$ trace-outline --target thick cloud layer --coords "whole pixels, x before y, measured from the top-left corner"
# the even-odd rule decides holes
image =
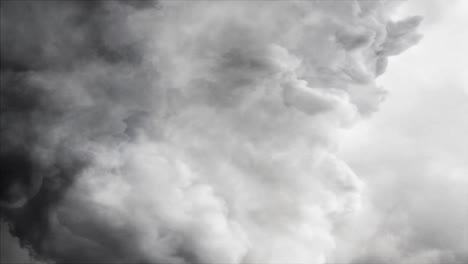
[[[2,124],[1,131],[2,189],[1,196],[2,218],[10,224],[13,233],[37,258],[62,263],[78,262],[155,263],[325,263],[336,249],[337,241],[360,207],[363,182],[335,155],[337,130],[376,110],[385,93],[375,82],[375,77],[385,72],[388,56],[396,55],[420,39],[414,31],[421,18],[415,17],[393,22],[389,17],[395,3],[358,1],[251,1],[167,1],[157,2],[109,1],[93,2],[75,1],[1,1],[1,54]]]

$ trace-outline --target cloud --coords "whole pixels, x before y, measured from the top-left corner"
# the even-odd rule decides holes
[[[2,47],[2,112],[1,149],[2,169],[2,218],[11,224],[12,231],[37,259],[62,263],[70,262],[217,263],[325,263],[335,249],[339,238],[360,207],[363,183],[336,154],[336,135],[340,129],[375,111],[382,99],[383,90],[376,85],[375,78],[384,71],[387,58],[416,43],[420,36],[414,32],[420,18],[411,18],[397,22],[388,19],[392,4],[381,2],[257,2],[167,1],[139,4],[129,1],[109,1],[95,2],[22,1],[2,2],[1,17]],[[29,10],[29,17],[24,17],[23,10]]]
[[[407,52],[392,63],[390,69],[379,82],[392,88],[379,112],[368,122],[363,122],[345,134],[341,155],[366,183],[367,193],[363,195],[369,203],[360,221],[356,221],[356,233],[347,235],[351,244],[365,245],[350,249],[357,263],[465,263],[468,258],[468,230],[466,225],[468,205],[468,183],[465,176],[468,172],[466,164],[468,153],[464,143],[468,129],[468,123],[464,113],[468,111],[466,103],[468,99],[463,90],[467,83],[462,78],[465,66],[458,58],[466,53],[465,43],[467,39],[458,35],[459,26],[467,24],[464,14],[467,6],[459,2],[436,23],[423,27],[424,39],[417,47]],[[356,157],[356,150],[361,154]]]

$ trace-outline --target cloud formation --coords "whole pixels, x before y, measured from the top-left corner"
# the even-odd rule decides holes
[[[344,158],[366,184],[366,192],[362,194],[367,204],[362,212],[354,233],[348,235],[351,254],[358,255],[356,263],[466,263],[468,258],[468,183],[466,175],[468,175],[466,139],[468,132],[468,118],[464,113],[468,112],[468,95],[464,90],[468,86],[465,78],[466,62],[459,58],[468,56],[468,39],[458,34],[459,27],[468,25],[466,14],[468,7],[465,1],[456,1],[443,12],[436,24],[426,22],[421,31],[426,35],[420,44],[392,62],[391,67],[379,82],[392,88],[381,109],[369,122],[362,122],[344,134],[340,156]],[[417,7],[426,1],[410,2]],[[431,9],[422,13],[425,17],[432,14]]]
[[[385,71],[388,56],[395,55],[417,42],[421,36],[414,32],[421,18],[414,17],[399,21],[389,19],[394,3],[358,1],[337,2],[279,1],[171,1],[152,2],[112,1],[87,2],[81,1],[1,1],[1,54],[2,124],[1,133],[2,189],[0,203],[3,219],[9,223],[13,233],[39,259],[61,263],[77,262],[82,263],[326,263],[336,248],[337,241],[360,207],[363,183],[336,154],[336,135],[339,130],[376,110],[385,92],[374,80]]]

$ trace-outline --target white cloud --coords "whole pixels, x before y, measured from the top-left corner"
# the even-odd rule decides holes
[[[468,146],[468,97],[465,90],[468,85],[466,77],[468,50],[468,37],[459,30],[468,27],[468,6],[465,1],[459,1],[440,13],[437,20],[422,26],[423,41],[391,63],[388,72],[378,81],[390,90],[386,100],[372,118],[359,124],[351,130],[344,132],[341,155],[367,184],[370,209],[368,213],[376,216],[373,222],[375,231],[362,240],[370,245],[361,253],[364,259],[386,261],[391,259],[399,263],[465,263],[468,258]],[[425,15],[426,10],[420,8],[418,2],[411,11]],[[374,237],[370,237],[375,233],[379,233]]]

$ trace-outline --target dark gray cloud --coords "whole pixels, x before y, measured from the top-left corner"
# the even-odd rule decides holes
[[[106,225],[102,224],[91,233],[96,241],[109,246],[103,247],[97,243],[82,241],[73,242],[63,237],[56,237],[54,224],[50,220],[51,213],[80,172],[90,164],[89,156],[75,147],[80,138],[70,138],[69,132],[60,129],[80,130],[79,134],[84,140],[109,134],[113,137],[126,136],[125,131],[115,131],[113,125],[121,120],[112,120],[111,104],[121,104],[127,97],[140,102],[121,86],[131,85],[125,77],[108,78],[107,73],[96,74],[95,78],[84,77],[90,82],[86,88],[96,100],[86,105],[81,104],[79,94],[74,95],[72,89],[82,92],[76,87],[60,87],[69,84],[68,77],[84,66],[92,63],[101,64],[105,67],[137,67],[141,61],[137,38],[133,38],[125,27],[123,17],[141,7],[131,1],[119,3],[115,2],[65,1],[1,1],[1,124],[1,137],[2,189],[1,194],[2,218],[12,223],[12,232],[40,258],[69,262],[73,261],[124,260],[128,245],[120,244],[116,238],[118,230],[104,229]],[[56,248],[59,243],[64,243],[69,249]],[[58,83],[46,83],[52,78]],[[96,86],[101,88],[92,91]]]
[[[325,263],[348,220],[359,209],[363,182],[335,154],[336,130],[376,110],[384,91],[376,85],[375,78],[384,71],[387,57],[399,53],[420,40],[415,29],[421,19],[414,17],[396,23],[388,19],[387,3],[341,2],[185,1],[1,1],[1,151],[2,175],[0,203],[3,218],[11,227],[11,232],[36,259],[61,263],[220,263],[268,262]]]

